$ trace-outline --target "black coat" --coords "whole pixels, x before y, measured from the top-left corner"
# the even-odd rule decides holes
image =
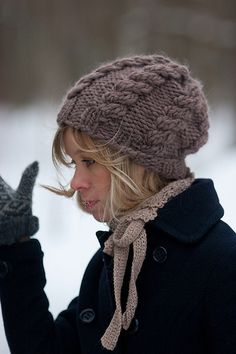
[[[197,179],[190,188],[167,203],[154,221],[146,224],[148,243],[147,254],[137,281],[138,297],[138,306],[134,318],[128,331],[123,330],[114,353],[137,354],[236,354],[236,235],[230,227],[222,221],[223,210],[219,203],[212,181],[207,179]],[[11,352],[15,354],[96,354],[109,352],[101,347],[100,340],[110,321],[114,311],[114,303],[112,285],[112,258],[102,252],[103,245],[110,233],[100,230],[97,234],[101,246],[88,265],[83,278],[79,295],[54,321],[48,310],[48,301],[44,292],[45,278],[42,260],[43,256],[39,242],[35,240],[11,246],[0,246],[0,292],[5,329]],[[122,292],[123,306],[127,295],[127,285]],[[129,277],[129,268],[126,274],[125,285]]]

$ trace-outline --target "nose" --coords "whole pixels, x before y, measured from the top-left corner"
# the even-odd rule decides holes
[[[85,173],[80,170],[81,171],[76,170],[72,179],[70,183],[70,187],[74,190],[80,190],[87,189],[89,186],[89,181],[88,177]]]

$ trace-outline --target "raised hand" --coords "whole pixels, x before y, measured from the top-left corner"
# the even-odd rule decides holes
[[[22,175],[18,188],[15,190],[8,185],[0,175],[0,245],[11,245],[22,238],[34,235],[38,231],[39,225],[38,218],[32,215],[32,192],[39,169],[37,160],[26,168]]]

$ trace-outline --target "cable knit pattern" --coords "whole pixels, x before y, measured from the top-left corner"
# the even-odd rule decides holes
[[[101,66],[89,74],[81,78],[69,92],[65,101],[58,115],[58,125],[69,125],[109,144],[123,153],[128,155],[138,163],[149,169],[156,171],[162,177],[175,179],[186,178],[189,172],[185,164],[185,158],[188,154],[196,152],[208,140],[208,106],[199,82],[191,77],[188,68],[166,57],[158,55],[147,55],[120,59]]]
[[[145,223],[155,218],[158,214],[158,210],[162,208],[169,200],[186,190],[194,180],[193,176],[189,178],[173,182],[166,186],[158,193],[147,199],[128,215],[124,216],[119,220],[113,220],[110,228],[114,231],[105,243],[104,252],[114,257],[113,279],[114,283],[114,290],[116,309],[112,319],[108,327],[101,340],[103,347],[109,350],[114,350],[122,328],[128,329],[135,314],[138,302],[138,297],[136,285],[136,281],[139,274],[145,258],[147,246],[147,236],[144,227]],[[122,315],[121,302],[121,292],[130,248],[131,244],[133,247],[133,257],[127,302],[125,311]]]

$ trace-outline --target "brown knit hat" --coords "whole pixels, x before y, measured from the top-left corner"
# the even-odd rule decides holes
[[[156,55],[143,55],[120,59],[103,65],[80,79],[70,91],[58,115],[58,124],[71,126],[105,142],[109,142],[110,146],[129,156],[136,162],[156,172],[161,176],[170,179],[180,179],[188,176],[189,171],[185,163],[185,158],[188,154],[196,152],[207,141],[209,124],[208,119],[208,106],[199,82],[192,78],[187,67],[179,64],[167,57]]]

